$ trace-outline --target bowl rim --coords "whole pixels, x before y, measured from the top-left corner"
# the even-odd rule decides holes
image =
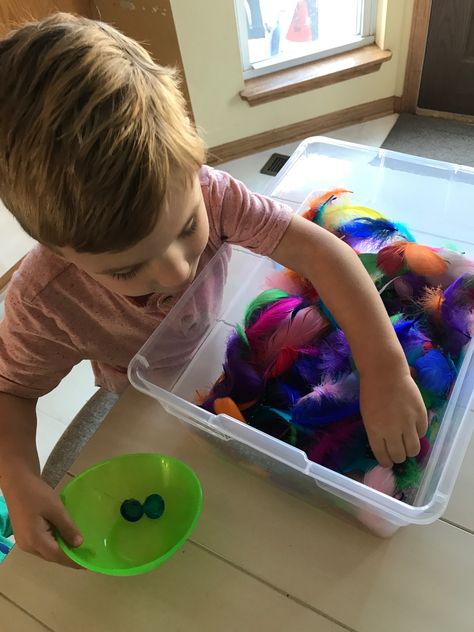
[[[150,457],[164,458],[168,461],[175,462],[185,469],[191,475],[191,479],[196,486],[198,494],[198,501],[194,517],[185,533],[174,546],[159,557],[142,565],[118,569],[109,569],[84,561],[75,551],[81,547],[73,548],[66,544],[59,534],[54,534],[61,550],[73,561],[85,569],[103,574],[117,576],[131,576],[150,572],[165,562],[183,547],[196,525],[201,515],[203,500],[203,490],[199,479],[193,469],[183,461],[175,457],[155,452],[141,452],[139,453],[127,453],[103,460],[87,468],[71,479],[62,489],[59,494],[61,500],[65,506],[65,492],[93,471],[110,463],[133,458]]]

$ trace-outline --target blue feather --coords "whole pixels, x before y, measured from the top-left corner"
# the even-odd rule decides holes
[[[414,365],[417,375],[417,381],[421,387],[433,394],[440,397],[445,397],[448,393],[456,377],[456,370],[452,362],[442,354],[439,350],[434,349],[429,351],[418,359]]]
[[[354,245],[360,242],[367,241],[371,243],[374,247],[381,247],[394,238],[401,240],[414,242],[415,240],[406,227],[398,223],[393,223],[386,219],[380,219],[361,217],[353,220],[339,227],[338,232],[344,238],[347,243]]]

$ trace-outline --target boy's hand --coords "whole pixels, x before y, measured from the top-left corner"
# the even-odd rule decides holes
[[[47,561],[54,562],[73,568],[81,568],[66,556],[59,547],[53,534],[54,528],[70,546],[80,546],[82,542],[82,536],[72,521],[56,492],[37,476],[29,475],[24,479],[15,481],[14,485],[4,490],[15,539],[20,548]]]
[[[382,467],[390,467],[395,463],[401,463],[408,457],[414,457],[419,453],[420,447],[419,438],[425,435],[428,426],[427,413],[420,392],[408,371],[394,372],[384,371],[379,375],[361,376],[360,387],[360,403],[362,416],[372,450],[376,458]]]

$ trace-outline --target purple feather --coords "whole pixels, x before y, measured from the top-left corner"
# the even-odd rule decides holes
[[[337,329],[328,334],[320,343],[319,354],[317,361],[317,366],[320,371],[329,376],[336,376],[340,374],[345,373],[351,370],[351,351],[343,330]]]
[[[418,455],[416,457],[418,463],[423,465],[431,449],[431,446],[427,438],[425,436],[420,438],[420,451]]]
[[[319,368],[319,360],[318,353],[316,348],[308,348],[300,350],[297,360],[294,363],[291,369],[291,376],[300,383],[306,391],[316,384],[320,382],[322,378],[321,370]]]
[[[353,418],[338,421],[326,427],[318,433],[314,444],[308,455],[311,460],[324,466],[340,472],[344,470],[348,461],[357,458],[363,458],[367,452],[367,437],[361,418]]]
[[[310,393],[299,400],[292,412],[292,423],[305,427],[313,427],[334,422],[359,412],[359,382],[356,374],[352,373],[343,377],[337,382],[329,380],[314,388]]]
[[[470,341],[471,335],[471,319],[474,306],[474,276],[470,275],[461,277],[449,286],[444,292],[444,298],[441,310],[441,316],[444,327],[444,333],[445,337],[444,348],[455,357],[459,355],[465,345]]]
[[[273,407],[285,410],[289,410],[294,407],[298,400],[304,395],[305,391],[287,383],[282,378],[268,381],[266,388],[264,401]]]
[[[212,410],[215,399],[225,397],[230,397],[238,404],[259,399],[263,391],[263,379],[254,366],[246,359],[249,354],[247,347],[238,333],[234,333],[229,339],[227,347],[223,378],[215,384],[211,394],[202,405],[206,410]]]

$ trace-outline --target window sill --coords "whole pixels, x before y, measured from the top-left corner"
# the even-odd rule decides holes
[[[392,56],[391,50],[381,50],[377,45],[373,44],[361,48],[320,60],[245,81],[245,87],[240,93],[241,98],[253,106],[350,79],[379,70],[382,64],[390,60]]]

